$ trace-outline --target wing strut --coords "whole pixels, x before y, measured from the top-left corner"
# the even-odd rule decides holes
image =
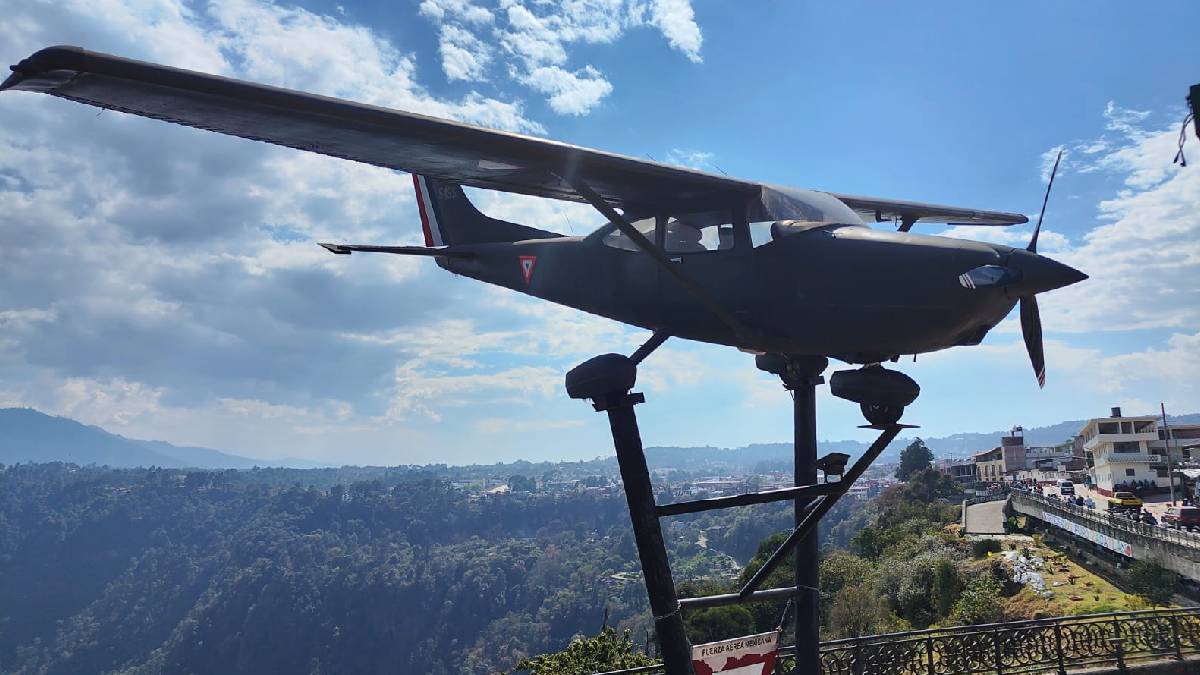
[[[710,293],[701,285],[670,262],[667,256],[589,186],[580,179],[563,180],[571,185],[577,194],[590,204],[653,259],[663,269],[673,277],[740,338],[752,338],[753,332],[727,309]]]

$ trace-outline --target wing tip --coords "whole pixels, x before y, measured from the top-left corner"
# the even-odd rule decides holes
[[[17,88],[26,79],[38,76],[56,70],[76,70],[80,68],[88,53],[84,48],[72,45],[53,45],[39,50],[14,65],[10,66],[11,73],[0,85],[0,91]]]
[[[353,252],[344,246],[336,244],[323,242],[319,242],[318,245],[335,255],[349,255]]]

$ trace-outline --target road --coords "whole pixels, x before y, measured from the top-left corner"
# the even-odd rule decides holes
[[[1004,508],[1007,500],[1002,499],[986,502],[967,506],[964,532],[968,534],[1004,534]]]
[[[1171,504],[1168,493],[1145,496],[1143,509],[1152,512],[1156,519],[1161,520],[1161,516]],[[1090,496],[1094,501],[1096,510],[1103,511],[1107,509],[1108,497],[1089,489],[1082,484],[1075,484],[1075,490],[1076,494],[1086,500]],[[1043,496],[1060,495],[1058,487],[1047,486],[1041,489]]]

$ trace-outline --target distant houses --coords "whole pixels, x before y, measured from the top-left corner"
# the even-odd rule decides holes
[[[1001,438],[1001,445],[975,453],[969,462],[942,460],[936,467],[962,484],[977,483],[985,484],[1019,482],[1043,484],[1064,480],[1089,484],[1102,494],[1109,495],[1118,490],[1142,488],[1167,488],[1171,471],[1189,478],[1200,477],[1200,424],[1170,424],[1168,433],[1157,416],[1124,416],[1119,407],[1113,407],[1109,416],[1088,419],[1076,436],[1054,446],[1026,446],[1023,428],[1018,426]],[[1175,481],[1179,486],[1183,480],[1178,474]]]

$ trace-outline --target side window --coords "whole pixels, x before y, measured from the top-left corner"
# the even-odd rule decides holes
[[[775,221],[763,221],[759,222],[753,222],[749,223],[749,227],[752,245],[756,248],[771,242],[773,239],[771,228]]]
[[[633,241],[618,229],[614,229],[602,238],[602,242],[608,246],[624,250],[637,252],[641,250]],[[652,243],[655,239],[656,218],[651,217],[633,221],[632,225]]]
[[[720,222],[720,214],[707,213],[672,216],[667,220],[664,242],[664,248],[667,253],[695,253],[728,250],[734,248],[734,225],[730,222]]]

